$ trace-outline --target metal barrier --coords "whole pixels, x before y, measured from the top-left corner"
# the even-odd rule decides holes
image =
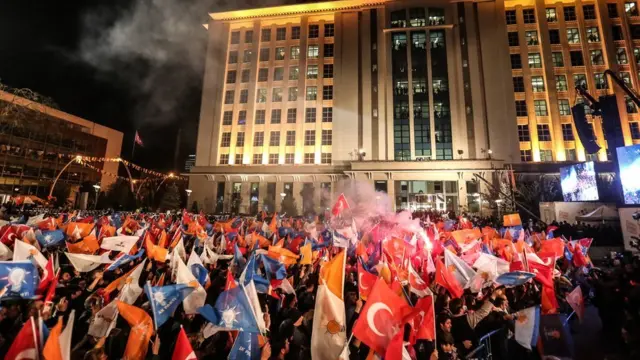
[[[492,354],[491,343],[491,336],[495,334],[502,329],[498,329],[488,333],[482,337],[478,341],[479,345],[465,357],[465,359],[472,360],[493,360]]]

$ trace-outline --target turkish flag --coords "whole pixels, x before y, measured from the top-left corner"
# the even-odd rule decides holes
[[[460,298],[464,291],[462,287],[451,271],[444,265],[440,259],[436,259],[436,268],[435,283],[439,284],[445,288],[449,292],[453,298]]]
[[[416,340],[426,340],[433,341],[435,338],[435,314],[433,296],[432,295],[419,299],[414,307],[412,312],[405,318],[405,323],[409,323],[412,327],[412,332],[410,338],[411,343],[415,344]]]
[[[378,277],[377,276],[366,271],[359,261],[357,270],[358,272],[358,285],[360,297],[362,300],[366,300],[371,292],[374,285]]]
[[[581,323],[584,316],[585,307],[582,292],[580,286],[577,286],[574,290],[567,294],[566,299],[567,302],[575,312]]]
[[[36,326],[33,317],[23,324],[22,328],[18,333],[13,341],[4,358],[8,360],[13,360],[38,359],[38,354],[36,340],[38,336],[36,332]]]
[[[51,257],[50,257],[44,269],[43,268],[43,273],[39,284],[37,290],[37,294],[44,294],[48,291],[49,287],[55,276],[53,262]]]
[[[393,336],[399,331],[402,331],[402,321],[405,316],[410,313],[411,307],[401,298],[392,291],[383,280],[379,278],[376,282],[361,313],[359,318],[354,326],[353,331],[354,336],[360,340],[372,349],[379,354],[385,354],[385,350]]]
[[[185,332],[183,328],[181,327],[176,344],[174,350],[172,360],[198,360],[194,352]]]
[[[411,292],[421,297],[431,294],[431,292],[428,287],[428,283],[423,280],[418,273],[414,270],[412,265],[409,264],[408,274],[408,278]]]
[[[350,208],[344,194],[341,194],[338,198],[331,211],[333,216],[337,216],[341,214],[343,210],[347,209],[351,209]]]
[[[410,356],[407,351],[404,345],[403,336],[404,332],[399,330],[391,340],[386,350],[384,360],[399,360],[410,359]]]
[[[225,287],[225,291],[228,290],[232,289],[238,286],[230,270],[227,270],[227,274]]]

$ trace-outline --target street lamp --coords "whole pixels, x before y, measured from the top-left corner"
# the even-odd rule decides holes
[[[97,209],[98,197],[100,189],[100,185],[96,184],[94,184],[93,187],[95,191],[96,197],[95,195],[95,199],[94,210]]]
[[[494,152],[490,149],[487,150],[488,158],[491,159],[492,157],[492,153]]]

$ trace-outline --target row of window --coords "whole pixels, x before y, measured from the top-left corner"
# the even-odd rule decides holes
[[[603,53],[599,48],[594,50],[590,50],[589,54],[592,65],[605,65]],[[528,53],[528,64],[530,68],[542,68],[542,59],[540,53]],[[582,53],[580,50],[570,51],[571,66],[583,66],[585,65]],[[616,48],[616,62],[620,65],[627,65],[629,61],[626,50],[625,48]],[[564,60],[562,52],[551,52],[552,64],[555,67],[564,67]],[[511,54],[511,61],[512,69],[522,69],[522,63],[520,54]],[[640,48],[634,48],[634,60],[640,65]]]
[[[333,107],[322,107],[322,122],[327,123],[333,121]],[[305,123],[315,123],[317,118],[316,113],[316,108],[305,108]],[[266,110],[260,109],[255,112],[255,125],[261,125],[266,123]],[[272,109],[270,123],[273,124],[281,124],[282,113],[282,109]],[[297,108],[287,109],[287,123],[292,124],[296,123],[297,115]],[[233,111],[224,111],[222,121],[222,125],[232,125]],[[247,112],[246,110],[240,110],[238,113],[238,125],[246,125]]]
[[[533,92],[545,92],[544,76],[531,76],[531,87]],[[566,75],[555,75],[556,91],[568,91],[568,88]],[[603,73],[596,73],[594,76],[594,81],[597,89],[608,89],[608,84]],[[518,76],[513,78],[513,86],[514,92],[518,93],[525,92],[525,86],[523,77]],[[576,86],[580,86],[586,89],[587,87],[586,74],[574,74],[573,79]],[[632,88],[631,78],[629,72],[620,72],[619,76],[627,85]]]
[[[318,86],[307,86],[306,89],[305,100],[311,101],[318,100]],[[333,100],[333,85],[324,85],[322,88],[322,100]],[[272,88],[271,102],[283,102],[283,88]],[[264,88],[257,89],[256,103],[266,103],[268,96],[268,89]],[[298,97],[298,87],[290,87],[288,90],[288,94],[287,101],[297,101]],[[234,102],[235,90],[226,90],[225,93],[224,104],[233,104]],[[244,104],[248,102],[248,89],[242,89],[240,92],[239,104]]]
[[[540,44],[540,42],[537,30],[529,30],[525,32],[525,40],[527,46],[535,46]],[[566,36],[568,44],[580,44],[580,36],[578,28],[568,28],[566,31]],[[598,27],[588,27],[586,30],[588,43],[595,43],[600,42],[600,36]],[[557,29],[549,29],[549,40],[550,44],[561,44],[560,31]],[[519,35],[517,31],[508,32],[508,42],[509,46],[520,46]]]
[[[308,64],[306,71],[306,79],[319,79],[319,65],[315,64]],[[334,64],[322,64],[322,78],[333,78],[334,74]],[[275,67],[273,70],[273,81],[284,81],[285,68],[283,67]],[[299,80],[299,66],[290,66],[289,68],[288,81]],[[267,82],[269,78],[269,68],[260,68],[258,71],[258,82]],[[237,82],[237,70],[228,70],[226,77],[226,84],[233,84]],[[241,83],[248,83],[250,80],[250,69],[244,69],[241,73]]]
[[[538,141],[551,141],[551,135],[549,125],[545,124],[537,124],[537,131]],[[563,141],[574,141],[575,137],[572,125],[566,123],[561,125]],[[527,142],[531,141],[529,125],[518,125],[518,137],[520,142]],[[631,138],[635,140],[640,139],[640,123],[636,122],[629,122]],[[588,122],[588,125],[594,138],[597,138],[592,124]]]
[[[565,21],[576,21],[577,19],[576,6],[563,6],[563,17]],[[591,4],[582,6],[584,20],[592,20],[596,19],[596,12],[595,5]],[[536,23],[535,9],[523,9],[523,22],[526,24],[531,24]],[[629,16],[638,16],[638,10],[636,2],[630,1],[626,1],[624,5],[625,13]],[[555,7],[545,8],[545,14],[547,22],[553,23],[558,21],[557,10]],[[516,10],[507,10],[505,13],[506,23],[509,25],[517,23]],[[607,7],[609,18],[619,18],[617,4],[608,2]]]
[[[316,44],[310,44],[307,48],[307,59],[318,59],[320,56],[320,45]],[[330,58],[334,57],[334,50],[335,48],[333,43],[330,43],[322,45],[322,56],[326,58]],[[274,59],[277,61],[281,61],[285,60],[287,52],[285,47],[276,47],[274,53]],[[259,62],[266,62],[270,60],[271,50],[270,48],[261,48],[259,51]],[[295,46],[289,47],[289,60],[296,60],[300,58],[300,46]],[[238,64],[238,51],[234,50],[229,52],[228,61],[229,64]],[[252,61],[253,50],[249,49],[245,49],[243,52],[243,63],[248,63]]]
[[[320,24],[310,24],[308,27],[308,38],[318,38],[320,34]],[[287,38],[287,27],[278,27],[276,30],[275,41],[285,41]],[[325,23],[323,29],[324,37],[333,37],[335,33],[335,25],[331,23]],[[272,39],[272,34],[273,32],[271,28],[261,29],[261,42],[270,42]],[[290,29],[290,39],[295,40],[299,40],[301,36],[301,30],[300,26],[292,26]],[[230,37],[230,44],[239,44],[241,37],[241,31],[232,31]],[[246,30],[244,33],[244,43],[252,43],[254,38],[253,30]]]
[[[428,17],[425,8],[410,8],[408,11],[408,24],[413,27],[425,26],[429,25],[430,26],[441,25],[445,24],[444,9],[440,8],[428,8]],[[402,27],[407,27],[407,9],[404,9],[391,12],[391,27],[395,28]]]
[[[315,153],[304,153],[303,164],[315,164]],[[331,164],[332,158],[332,153],[321,153],[321,164]],[[268,164],[279,164],[280,154],[268,154]],[[295,158],[295,154],[291,153],[286,153],[288,154],[284,154],[284,164],[294,164]],[[253,154],[252,164],[256,165],[263,164],[263,154]],[[229,164],[229,154],[220,154],[220,164],[225,165]],[[243,154],[235,154],[235,164],[243,164]]]
[[[321,146],[328,146],[332,145],[332,129],[322,130],[321,137]],[[304,146],[314,146],[315,142],[316,130],[305,130]],[[269,146],[280,146],[280,131],[271,131],[270,133]],[[285,146],[295,146],[295,139],[296,135],[294,130],[286,130]],[[263,130],[258,132],[255,132],[253,146],[264,146],[264,134]],[[221,147],[229,147],[231,143],[231,132],[223,132],[221,140]],[[243,147],[245,144],[245,132],[238,132],[236,139],[236,147]]]

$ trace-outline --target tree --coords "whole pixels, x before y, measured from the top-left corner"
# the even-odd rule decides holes
[[[71,192],[71,187],[66,183],[60,181],[56,183],[56,184],[53,190],[52,196],[54,197],[53,202],[54,206],[59,207],[63,207],[71,204],[68,200]]]
[[[117,181],[111,184],[108,188],[104,197],[104,202],[99,205],[115,209],[133,210],[136,205],[135,201],[134,196],[131,191],[131,187],[129,182],[121,179],[118,179]]]
[[[179,189],[177,185],[174,183],[166,186],[165,190],[162,196],[159,206],[159,210],[162,211],[175,210],[180,208],[181,202],[181,198]]]
[[[286,213],[289,216],[297,216],[298,214],[297,205],[295,200],[293,196],[292,195],[289,195],[285,196],[281,203],[282,212]]]

